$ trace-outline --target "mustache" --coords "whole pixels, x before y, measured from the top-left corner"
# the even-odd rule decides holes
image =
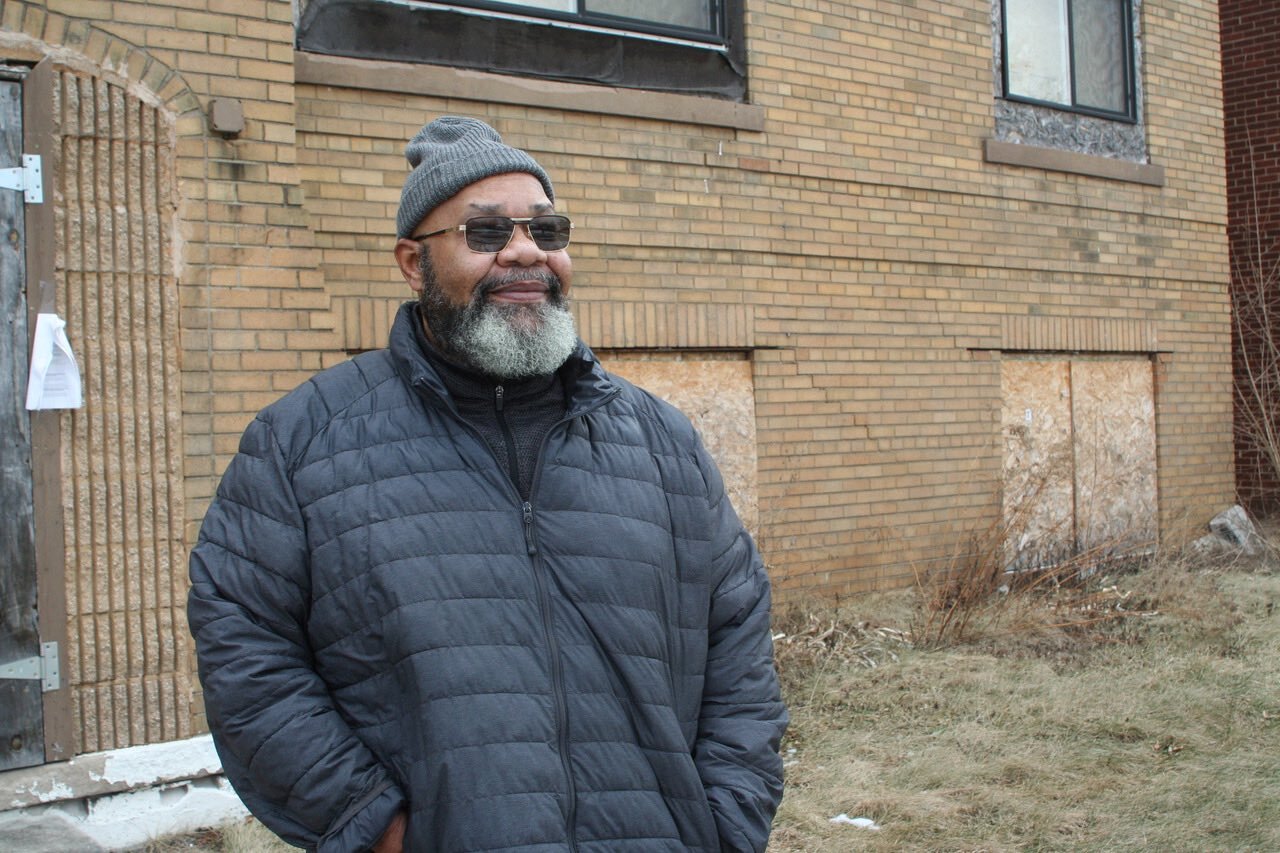
[[[547,288],[549,301],[556,302],[562,297],[563,286],[559,277],[549,270],[530,270],[528,271],[515,271],[487,277],[478,282],[473,291],[472,301],[477,303],[485,301],[493,291],[517,282],[533,280],[540,282]]]

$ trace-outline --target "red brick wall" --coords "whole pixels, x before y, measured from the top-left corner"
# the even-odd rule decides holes
[[[1234,346],[1237,392],[1236,480],[1241,499],[1255,512],[1264,513],[1280,507],[1280,481],[1255,437],[1245,406],[1257,411],[1259,395],[1250,391],[1250,366],[1254,375],[1275,376],[1280,366],[1268,358],[1258,326],[1262,307],[1274,313],[1280,305],[1275,292],[1280,288],[1280,5],[1273,0],[1220,0],[1228,200],[1228,231],[1232,263],[1232,285],[1237,324]],[[1271,421],[1280,418],[1280,408],[1272,407]],[[1280,339],[1280,331],[1272,330],[1272,340]]]

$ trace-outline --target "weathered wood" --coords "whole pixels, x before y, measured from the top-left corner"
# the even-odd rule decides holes
[[[45,762],[70,759],[79,752],[73,713],[71,674],[66,667],[69,649],[64,516],[62,496],[62,429],[65,413],[58,411],[32,412],[32,467],[39,634],[42,643],[57,642],[65,665],[60,689],[43,693]],[[41,281],[57,285],[59,310],[65,312],[65,294],[56,274],[56,210],[61,163],[57,116],[52,106],[58,75],[51,60],[46,59],[34,67],[23,84],[24,134],[26,153],[42,156],[45,188],[45,204],[26,206],[26,253],[29,319],[32,323],[38,304]]]
[[[39,655],[36,600],[37,592],[32,488],[30,419],[24,405],[28,365],[28,311],[25,298],[24,201],[21,191],[0,190],[0,350],[4,367],[0,372],[0,665]],[[0,770],[40,764],[44,757],[41,688],[39,680],[0,679]],[[0,79],[0,167],[8,168],[22,164],[22,84],[15,79]]]

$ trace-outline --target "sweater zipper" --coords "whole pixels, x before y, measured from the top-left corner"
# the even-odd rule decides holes
[[[504,409],[505,391],[501,384],[494,387],[494,400],[496,419],[501,430],[506,448],[508,474],[519,491],[520,480],[518,462],[518,455],[513,435],[505,417]]]

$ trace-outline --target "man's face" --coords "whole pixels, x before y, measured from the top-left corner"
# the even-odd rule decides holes
[[[419,294],[428,335],[445,353],[483,373],[499,378],[517,378],[548,373],[560,367],[578,340],[566,299],[573,267],[566,250],[548,252],[539,248],[519,224],[505,248],[495,254],[476,253],[467,246],[463,232],[451,231],[420,241],[401,239],[395,247],[397,261],[411,288]],[[527,217],[555,212],[537,178],[523,172],[489,177],[470,185],[432,211],[412,233],[418,235],[456,226],[475,216]]]

